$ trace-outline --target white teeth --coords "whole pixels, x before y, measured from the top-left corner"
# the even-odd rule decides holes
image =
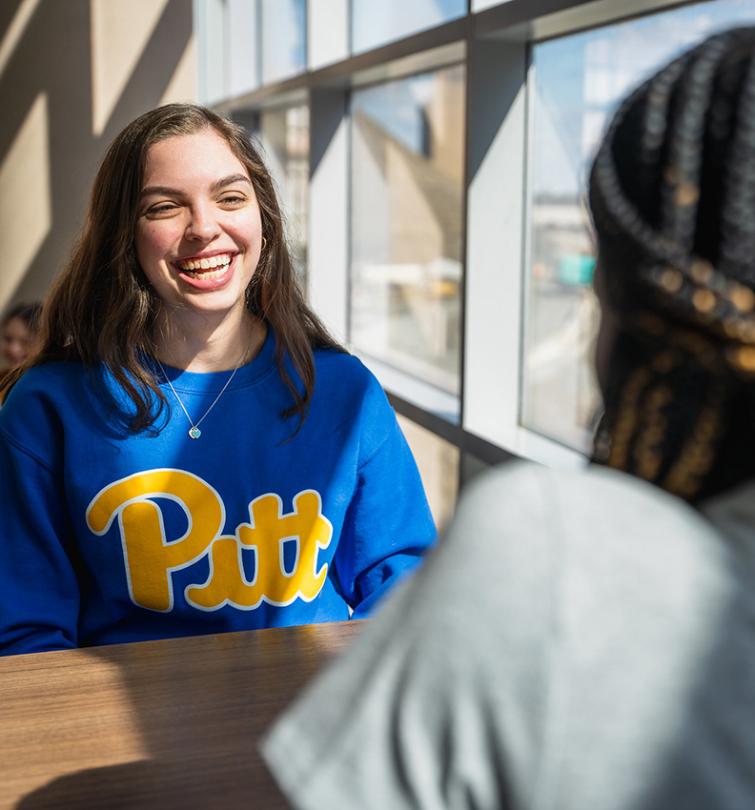
[[[199,272],[195,271],[185,271],[190,275],[195,278],[207,279],[211,279],[220,277],[224,275],[226,271],[226,267],[221,268],[213,270]]]
[[[180,263],[180,267],[182,271],[189,272],[194,274],[200,271],[212,270],[214,268],[219,268],[223,273],[232,260],[231,254],[221,254],[212,257],[189,260]],[[202,276],[212,277],[221,273],[201,273]]]

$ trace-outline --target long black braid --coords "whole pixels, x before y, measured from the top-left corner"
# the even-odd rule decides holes
[[[610,125],[590,174],[590,203],[599,243],[599,270],[606,304],[618,315],[619,329],[604,384],[605,413],[596,437],[594,460],[645,478],[693,502],[729,488],[755,474],[755,26],[718,33],[672,62],[637,89],[621,106]]]

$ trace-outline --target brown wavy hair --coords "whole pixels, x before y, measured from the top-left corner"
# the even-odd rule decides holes
[[[150,111],[130,123],[112,142],[96,175],[84,225],[67,265],[53,287],[42,312],[39,351],[0,385],[0,392],[5,394],[28,368],[52,361],[78,361],[92,367],[102,362],[135,405],[136,413],[127,423],[133,432],[152,426],[166,402],[149,361],[156,351],[154,330],[160,301],[137,261],[134,240],[147,152],[153,144],[175,136],[192,134],[210,128],[220,135],[248,172],[259,204],[265,248],[246,291],[247,311],[266,322],[276,335],[275,357],[279,372],[292,397],[292,405],[282,416],[298,415],[300,426],[306,415],[315,382],[313,348],[328,348],[344,351],[306,304],[295,275],[284,233],[282,217],[271,176],[244,128],[206,108],[189,104],[169,104]],[[157,414],[153,406],[155,396],[160,404]],[[288,372],[287,358],[295,374]]]

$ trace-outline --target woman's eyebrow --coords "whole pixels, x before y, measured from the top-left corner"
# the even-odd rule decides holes
[[[216,192],[225,187],[232,184],[242,182],[251,185],[250,179],[245,175],[238,173],[220,179],[214,182],[210,187],[211,192]],[[182,192],[178,189],[165,186],[149,186],[142,189],[139,196],[144,197],[152,195],[178,196],[182,196]]]
[[[215,182],[211,186],[211,191],[216,192],[228,185],[243,182],[251,185],[250,179],[244,174],[237,173],[237,174],[230,175]]]
[[[180,196],[181,192],[179,190],[165,186],[150,186],[142,189],[140,193],[140,197],[145,197],[151,195]]]

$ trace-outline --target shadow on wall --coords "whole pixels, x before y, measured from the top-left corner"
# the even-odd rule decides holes
[[[4,0],[0,5],[0,97],[4,100],[0,126],[0,237],[8,263],[0,276],[0,309],[17,300],[41,298],[64,264],[80,226],[92,180],[107,145],[127,123],[141,113],[168,100],[194,100],[192,0],[68,0],[54,3],[41,0]]]

